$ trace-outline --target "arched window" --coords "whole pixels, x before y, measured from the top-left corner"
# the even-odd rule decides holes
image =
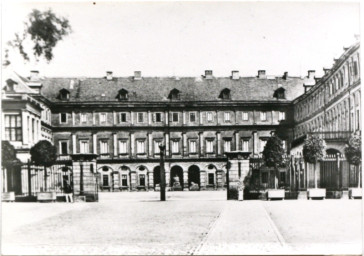
[[[179,100],[180,98],[180,91],[177,89],[172,89],[169,94],[168,97],[168,99],[173,100]]]
[[[226,88],[222,90],[219,96],[220,99],[226,100],[231,99],[230,89]]]

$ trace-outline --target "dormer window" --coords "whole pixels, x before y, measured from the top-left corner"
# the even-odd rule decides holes
[[[227,100],[231,99],[230,90],[226,88],[222,90],[219,96],[220,99]]]
[[[117,97],[119,100],[119,101],[128,100],[128,91],[124,89],[120,89],[122,90],[119,90]]]
[[[170,93],[168,97],[168,99],[173,100],[179,100],[180,98],[180,91],[176,89],[174,89],[170,91]]]
[[[70,92],[66,89],[61,89],[59,92],[59,98],[62,100],[69,100],[70,96]]]
[[[276,90],[275,91],[273,97],[277,98],[278,99],[285,99],[285,89],[281,87]]]

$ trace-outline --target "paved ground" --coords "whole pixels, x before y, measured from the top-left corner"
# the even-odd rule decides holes
[[[335,200],[313,201],[300,200],[270,201],[225,201],[226,192],[167,192],[167,202],[159,202],[159,192],[140,192],[136,193],[105,193],[100,195],[100,203],[2,203],[2,254],[68,255],[95,254],[246,254],[360,254],[362,246],[361,229],[361,200]]]

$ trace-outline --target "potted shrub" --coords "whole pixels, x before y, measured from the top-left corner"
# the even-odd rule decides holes
[[[348,143],[345,148],[345,154],[346,158],[350,164],[354,165],[357,167],[358,183],[357,188],[349,188],[349,198],[353,199],[354,198],[358,197],[362,198],[362,189],[360,188],[361,170],[361,139],[360,135],[356,134],[353,134],[349,140]]]
[[[314,184],[315,188],[313,189],[311,188],[306,191],[308,191],[307,195],[308,199],[316,198],[320,198],[325,199],[326,195],[326,189],[324,188],[318,188],[317,169],[317,161],[322,160],[325,154],[325,150],[326,146],[325,141],[321,138],[314,136],[309,136],[305,141],[303,148],[303,154],[304,160],[308,163],[314,164]]]
[[[285,165],[283,142],[282,141],[278,136],[274,135],[268,139],[263,151],[263,157],[265,164],[267,167],[271,167],[274,169],[275,177],[275,185],[274,189],[268,189],[267,194],[267,199],[269,200],[274,198],[275,199],[284,199],[285,197],[285,190],[283,189],[278,189],[278,179],[279,167],[284,167]]]
[[[42,192],[37,193],[37,200],[40,201],[55,201],[56,199],[56,193],[51,191],[52,192],[47,192],[47,167],[49,167],[53,165],[56,160],[57,157],[56,152],[56,147],[52,145],[49,141],[43,140],[37,143],[30,149],[31,161],[36,165],[43,166],[44,168],[44,191]]]

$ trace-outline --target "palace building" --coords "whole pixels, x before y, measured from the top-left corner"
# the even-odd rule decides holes
[[[265,70],[259,70],[257,76],[247,77],[237,71],[232,71],[229,77],[215,77],[210,69],[199,77],[144,77],[139,70],[129,77],[118,77],[108,70],[103,78],[50,78],[40,77],[38,71],[32,71],[30,77],[23,77],[14,72],[8,72],[2,79],[2,140],[8,140],[17,150],[19,159],[25,163],[29,157],[29,149],[39,140],[49,140],[57,147],[59,163],[66,163],[71,160],[71,154],[97,154],[96,169],[100,176],[99,184],[101,189],[113,191],[125,190],[152,189],[160,183],[159,154],[159,144],[166,145],[165,164],[167,185],[171,185],[177,176],[184,190],[188,190],[192,183],[198,184],[201,189],[222,189],[226,182],[226,152],[237,150],[251,152],[251,169],[258,175],[260,184],[266,188],[271,186],[271,179],[254,168],[254,161],[260,159],[267,139],[279,128],[286,135],[284,145],[288,155],[298,154],[305,137],[311,133],[321,134],[328,142],[328,153],[342,152],[349,134],[360,129],[360,72],[359,43],[347,48],[331,69],[325,69],[325,76],[316,79],[314,70],[304,77],[289,76],[287,71],[278,76],[267,75]],[[19,170],[18,179],[15,183],[19,194],[25,194],[23,170]],[[290,182],[285,175],[280,175],[280,183],[286,184]],[[42,183],[37,188],[42,191]]]

